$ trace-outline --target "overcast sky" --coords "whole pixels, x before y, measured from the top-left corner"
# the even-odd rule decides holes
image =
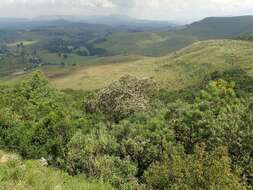
[[[132,17],[156,20],[185,20],[189,21],[198,19],[209,16],[228,16],[253,14],[253,0],[0,0],[0,17],[34,17],[42,15],[86,15],[109,14],[125,14]]]

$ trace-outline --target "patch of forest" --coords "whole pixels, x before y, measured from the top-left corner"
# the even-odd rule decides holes
[[[25,79],[14,86],[0,86],[0,146],[7,151],[15,151],[25,159],[36,159],[45,158],[50,166],[63,170],[74,176],[82,174],[84,179],[99,181],[110,184],[116,189],[148,189],[152,190],[177,189],[251,189],[253,184],[253,135],[252,125],[253,121],[252,78],[242,71],[237,69],[224,72],[214,72],[200,84],[178,91],[173,92],[160,89],[158,84],[152,79],[147,78],[143,79],[126,75],[108,86],[96,91],[88,92],[69,90],[59,91],[49,86],[47,78],[40,72],[35,72]],[[6,177],[2,177],[0,181],[5,181]]]

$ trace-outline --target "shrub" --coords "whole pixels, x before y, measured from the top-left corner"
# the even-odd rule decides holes
[[[95,96],[90,98],[90,100],[87,105],[87,110],[90,112],[100,112],[104,114],[108,119],[112,121],[117,122],[137,112],[145,111],[147,109],[151,92],[155,90],[155,86],[156,86],[154,81],[150,79],[138,79],[134,77],[128,75],[121,78],[117,81],[113,83],[109,86],[99,91]]]
[[[48,81],[42,73],[37,70],[24,80],[19,83],[13,88],[6,88],[0,96],[2,101],[1,104],[2,108],[0,112],[0,128],[1,126],[0,134],[1,142],[7,148],[18,151],[23,156],[31,158],[38,158],[42,157],[50,158],[56,165],[56,160],[65,156],[65,146],[72,135],[73,128],[71,120],[71,108],[67,109],[68,105],[64,94],[58,91],[53,89],[48,85]]]
[[[252,164],[253,160],[252,155],[252,149],[251,145],[253,141],[252,128],[252,110],[250,110],[250,106],[246,104],[244,100],[237,97],[234,90],[234,84],[226,82],[222,80],[218,80],[210,83],[205,90],[202,91],[198,97],[196,97],[195,102],[191,104],[185,103],[179,103],[175,104],[170,107],[166,117],[168,121],[168,125],[175,130],[175,137],[178,142],[183,144],[187,153],[192,153],[194,146],[199,143],[206,143],[208,150],[212,150],[220,146],[227,146],[228,150],[233,162],[234,166],[243,168],[243,179],[252,182]]]
[[[197,145],[195,149],[194,154],[190,155],[186,155],[183,153],[176,153],[173,155],[168,157],[162,162],[158,162],[152,165],[145,173],[145,178],[147,185],[147,189],[162,190],[170,189],[173,190],[181,189],[194,190],[212,189],[237,190],[246,190],[246,186],[240,182],[240,178],[238,174],[232,172],[231,167],[231,161],[225,148],[218,148],[212,152],[205,152],[205,146],[201,145]]]
[[[115,138],[111,135],[105,130],[101,129],[99,130],[95,130],[89,134],[85,135],[80,132],[76,133],[71,140],[68,145],[69,153],[68,151],[67,164],[68,170],[73,174],[84,173],[87,177],[94,178],[108,182],[114,185],[117,189],[132,189],[136,186],[139,186],[137,181],[135,177],[137,170],[135,165],[127,159],[122,159],[116,155],[119,144],[117,143]]]

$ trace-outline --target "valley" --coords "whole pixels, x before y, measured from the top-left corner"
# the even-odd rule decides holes
[[[223,17],[208,17],[191,24],[181,25],[167,21],[150,21],[118,16],[88,17],[84,20],[78,17],[58,16],[47,16],[34,19],[0,19],[0,189],[41,190],[160,190],[202,190],[206,189],[219,190],[251,190],[253,186],[253,31],[253,16]]]
[[[85,60],[79,60],[77,66],[64,66],[60,67],[56,66],[44,66],[40,68],[49,78],[52,85],[57,88],[62,89],[69,88],[79,90],[95,90],[106,86],[112,82],[117,80],[123,75],[127,74],[138,77],[152,77],[159,83],[161,88],[173,90],[181,89],[198,83],[211,74],[216,71],[225,71],[235,68],[243,70],[251,76],[253,76],[253,43],[245,41],[231,40],[211,40],[207,41],[197,42],[171,54],[157,58],[137,56],[112,56],[101,58],[88,58]],[[14,74],[11,76],[6,76],[1,79],[7,83],[9,82],[15,82],[24,76],[18,76]],[[71,57],[67,59],[72,59]]]

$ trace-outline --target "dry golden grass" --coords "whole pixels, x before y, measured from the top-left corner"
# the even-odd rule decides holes
[[[52,85],[62,89],[62,88],[83,89],[88,90],[92,90],[100,88],[108,84],[113,81],[119,79],[123,75],[128,74],[141,77],[146,77],[146,76],[150,77],[155,75],[154,68],[157,66],[152,63],[154,62],[144,59],[139,61],[123,63],[117,64],[117,63],[101,65],[89,66],[81,66],[77,68],[69,70],[59,70],[55,72],[51,70],[45,70],[45,73],[49,76],[51,80],[50,80]]]
[[[73,89],[93,90],[101,88],[118,79],[122,76],[127,74],[139,77],[140,78],[147,77],[151,77],[155,79],[161,88],[165,88],[169,90],[177,90],[194,84],[200,81],[214,71],[230,69],[234,67],[239,67],[245,70],[249,75],[253,75],[253,43],[240,41],[226,40],[214,40],[210,41],[198,42],[177,52],[173,53],[166,57],[152,58],[139,57],[138,60],[127,59],[126,57],[122,60],[113,58],[113,61],[108,58],[101,60],[93,60],[92,64],[81,64],[75,67],[46,67],[42,68],[45,73],[49,78],[52,85],[57,88],[62,89],[70,88]],[[18,76],[13,79],[13,77],[4,80],[8,82],[12,82],[19,81],[22,77]]]
[[[73,69],[60,69],[55,70],[49,69],[45,69],[44,71],[50,79],[51,84],[55,87],[60,89],[64,89],[69,88],[74,89],[93,90],[101,88],[109,84],[113,81],[117,80],[124,75],[128,74],[134,76],[141,78],[145,78],[147,77],[155,79],[161,87],[165,87],[169,89],[177,89],[186,85],[186,83],[182,78],[181,80],[182,74],[176,69],[164,69],[162,66],[164,58],[157,59],[153,58],[144,58],[141,60],[131,62],[107,64],[103,65],[85,66],[81,66],[77,68]]]

